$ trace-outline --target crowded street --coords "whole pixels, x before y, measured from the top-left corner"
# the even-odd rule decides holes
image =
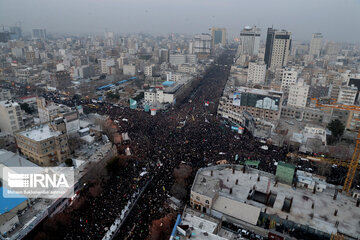
[[[175,182],[174,177],[174,170],[181,165],[191,166],[191,175],[187,182],[191,183],[196,173],[197,169],[214,164],[221,159],[233,164],[237,155],[237,164],[247,160],[260,160],[260,170],[275,173],[275,163],[286,159],[287,149],[269,145],[267,150],[262,149],[263,144],[245,131],[242,135],[232,132],[227,122],[219,118],[211,109],[216,109],[226,81],[232,59],[232,53],[228,52],[219,58],[218,63],[210,67],[198,86],[185,101],[170,111],[164,112],[159,111],[154,117],[143,111],[138,111],[123,107],[115,107],[105,103],[98,109],[85,108],[85,111],[108,115],[117,125],[119,133],[128,132],[131,140],[117,149],[129,148],[132,154],[122,164],[116,165],[120,168],[109,176],[98,180],[94,179],[92,186],[84,189],[80,198],[75,201],[74,205],[61,214],[64,223],[55,227],[49,227],[45,222],[42,234],[49,236],[53,239],[102,239],[109,228],[131,198],[133,193],[144,185],[147,180],[152,176],[152,181],[128,216],[117,235],[116,239],[151,239],[151,225],[154,220],[160,219],[173,211],[165,206],[165,201],[175,192],[171,191]],[[190,183],[186,185],[186,194],[180,199],[187,203],[189,196]],[[205,100],[211,102],[210,106],[204,105]]]

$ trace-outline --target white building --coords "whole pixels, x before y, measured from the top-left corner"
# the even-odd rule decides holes
[[[321,139],[321,141],[326,147],[326,131],[324,127],[307,124],[303,130],[302,129],[302,134],[303,134],[305,139],[312,138],[316,138]]]
[[[99,59],[101,71],[101,73],[106,74],[110,74],[108,75],[114,74],[115,60],[113,59]]]
[[[304,84],[304,82],[303,81],[299,81],[298,83],[294,85],[290,85],[289,92],[288,102],[287,104],[288,106],[301,107],[306,107],[307,99],[309,91],[309,85]]]
[[[297,81],[298,73],[298,72],[293,69],[287,69],[289,70],[284,70],[282,74],[281,85],[281,91],[285,93],[288,93],[291,85],[295,85]]]
[[[33,69],[29,67],[27,67],[23,68],[15,69],[15,76],[18,78],[23,79],[27,79],[32,75]]]
[[[321,33],[315,33],[312,35],[312,39],[310,45],[310,49],[309,54],[313,56],[319,57],[320,55],[321,46],[323,37]]]
[[[344,86],[340,88],[340,90],[337,101],[339,103],[347,105],[354,105],[356,100],[356,97],[358,90],[356,87],[352,86]]]
[[[54,104],[47,104],[44,98],[37,98],[37,106],[39,117],[41,123],[44,123],[49,121],[59,113],[60,108],[58,105]]]
[[[147,76],[151,76],[149,77],[153,76],[153,74],[155,67],[154,65],[149,65],[151,66],[145,66],[144,69],[144,75]]]
[[[123,69],[123,65],[128,64],[128,58],[126,57],[121,57],[117,59],[118,63],[118,65],[119,69]]]
[[[126,75],[132,76],[136,76],[136,66],[134,65],[125,64],[127,65],[123,65],[123,74]]]
[[[178,68],[178,72],[185,73],[187,73],[192,74],[197,72],[197,68],[195,66],[187,65],[189,64],[185,64],[183,65],[179,65]]]
[[[288,59],[290,53],[291,43],[291,33],[285,30],[278,31],[278,30],[271,28],[269,28],[267,33],[266,46],[265,55],[264,60],[267,65],[267,67],[274,70],[277,67],[282,67],[287,65]]]
[[[186,63],[186,56],[183,54],[170,54],[169,59],[169,63],[174,66],[184,64]]]
[[[56,65],[56,71],[65,71],[65,65],[62,63],[60,63]]]
[[[175,73],[169,72],[167,75],[167,81],[172,81],[176,82],[180,81],[183,77],[183,74],[179,73]]]
[[[176,97],[174,93],[172,92],[167,92],[163,90],[157,89],[151,89],[147,91],[145,91],[144,98],[145,102],[152,103],[150,104],[164,103],[168,103],[173,104]]]
[[[211,51],[211,44],[212,40],[211,35],[207,34],[199,34],[194,37],[194,40],[193,53],[199,55],[210,55]]]
[[[197,56],[194,54],[188,54],[184,55],[186,56],[186,63],[191,64],[196,64],[197,62]]]
[[[7,132],[11,134],[13,134],[13,132],[18,130],[24,127],[21,111],[19,104],[13,101],[8,100],[6,101],[0,101],[0,128],[2,132]]]
[[[266,64],[262,63],[260,63],[250,62],[249,65],[248,70],[247,81],[248,83],[257,84],[263,84],[265,83],[266,71]]]
[[[254,27],[246,26],[240,33],[240,37],[239,54],[244,55],[242,54],[249,55],[257,55],[259,50],[260,40],[260,36],[261,30],[255,26]]]
[[[195,54],[170,54],[169,59],[169,63],[174,66],[175,66],[187,63],[190,64],[196,64],[197,62],[197,58]]]
[[[0,101],[10,100],[11,98],[11,93],[9,89],[0,89]]]
[[[189,54],[193,54],[194,52],[193,45],[194,47],[194,42],[192,41],[189,42],[189,47],[188,52]]]

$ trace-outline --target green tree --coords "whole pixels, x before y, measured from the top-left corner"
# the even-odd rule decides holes
[[[330,130],[332,134],[335,139],[339,140],[339,138],[343,135],[345,128],[345,127],[341,121],[337,119],[336,119],[332,121],[327,125],[328,129]]]

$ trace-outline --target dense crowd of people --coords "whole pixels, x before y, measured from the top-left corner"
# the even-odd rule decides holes
[[[209,110],[211,106],[206,106],[204,101],[208,101],[216,108],[226,82],[229,69],[232,59],[230,54],[225,54],[219,60],[220,65],[213,65],[207,72],[196,89],[184,102],[168,112],[159,111],[155,117],[143,111],[136,111],[125,108],[106,105],[96,110],[97,113],[109,115],[114,122],[118,123],[119,132],[128,132],[131,140],[125,147],[129,147],[133,157],[128,160],[128,164],[116,174],[101,185],[101,193],[94,197],[87,197],[84,204],[79,208],[70,212],[71,220],[69,224],[58,232],[58,236],[64,239],[101,239],[129,201],[133,193],[144,185],[150,175],[152,177],[152,181],[131,212],[117,235],[117,239],[146,239],[149,235],[150,226],[153,220],[160,219],[171,211],[163,204],[169,198],[174,181],[173,170],[183,163],[192,167],[192,180],[199,168],[208,166],[224,159],[231,163],[235,162],[235,155],[239,163],[245,160],[260,160],[259,169],[269,172],[275,172],[275,162],[286,159],[287,149],[269,145],[267,150],[260,148],[265,144],[258,141],[245,131],[242,135],[232,131],[229,125]],[[147,172],[146,177],[138,177],[143,170]],[[188,196],[183,200],[188,201]],[[229,67],[224,67],[227,63]],[[128,121],[123,121],[124,117]],[[187,189],[189,195],[189,185]]]

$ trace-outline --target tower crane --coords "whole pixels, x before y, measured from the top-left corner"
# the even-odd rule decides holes
[[[355,176],[356,170],[358,166],[360,157],[360,128],[357,135],[356,142],[356,143],[353,155],[351,160],[348,166],[348,170],[346,178],[344,183],[343,190],[344,191],[349,194],[350,192],[351,186],[353,182]],[[334,101],[333,101],[328,104],[324,104],[320,103],[318,99],[314,98],[310,99],[315,102],[315,106],[317,107],[324,108],[329,108],[345,110],[360,112],[360,107],[358,106],[339,104]],[[359,121],[359,118],[354,120]]]

